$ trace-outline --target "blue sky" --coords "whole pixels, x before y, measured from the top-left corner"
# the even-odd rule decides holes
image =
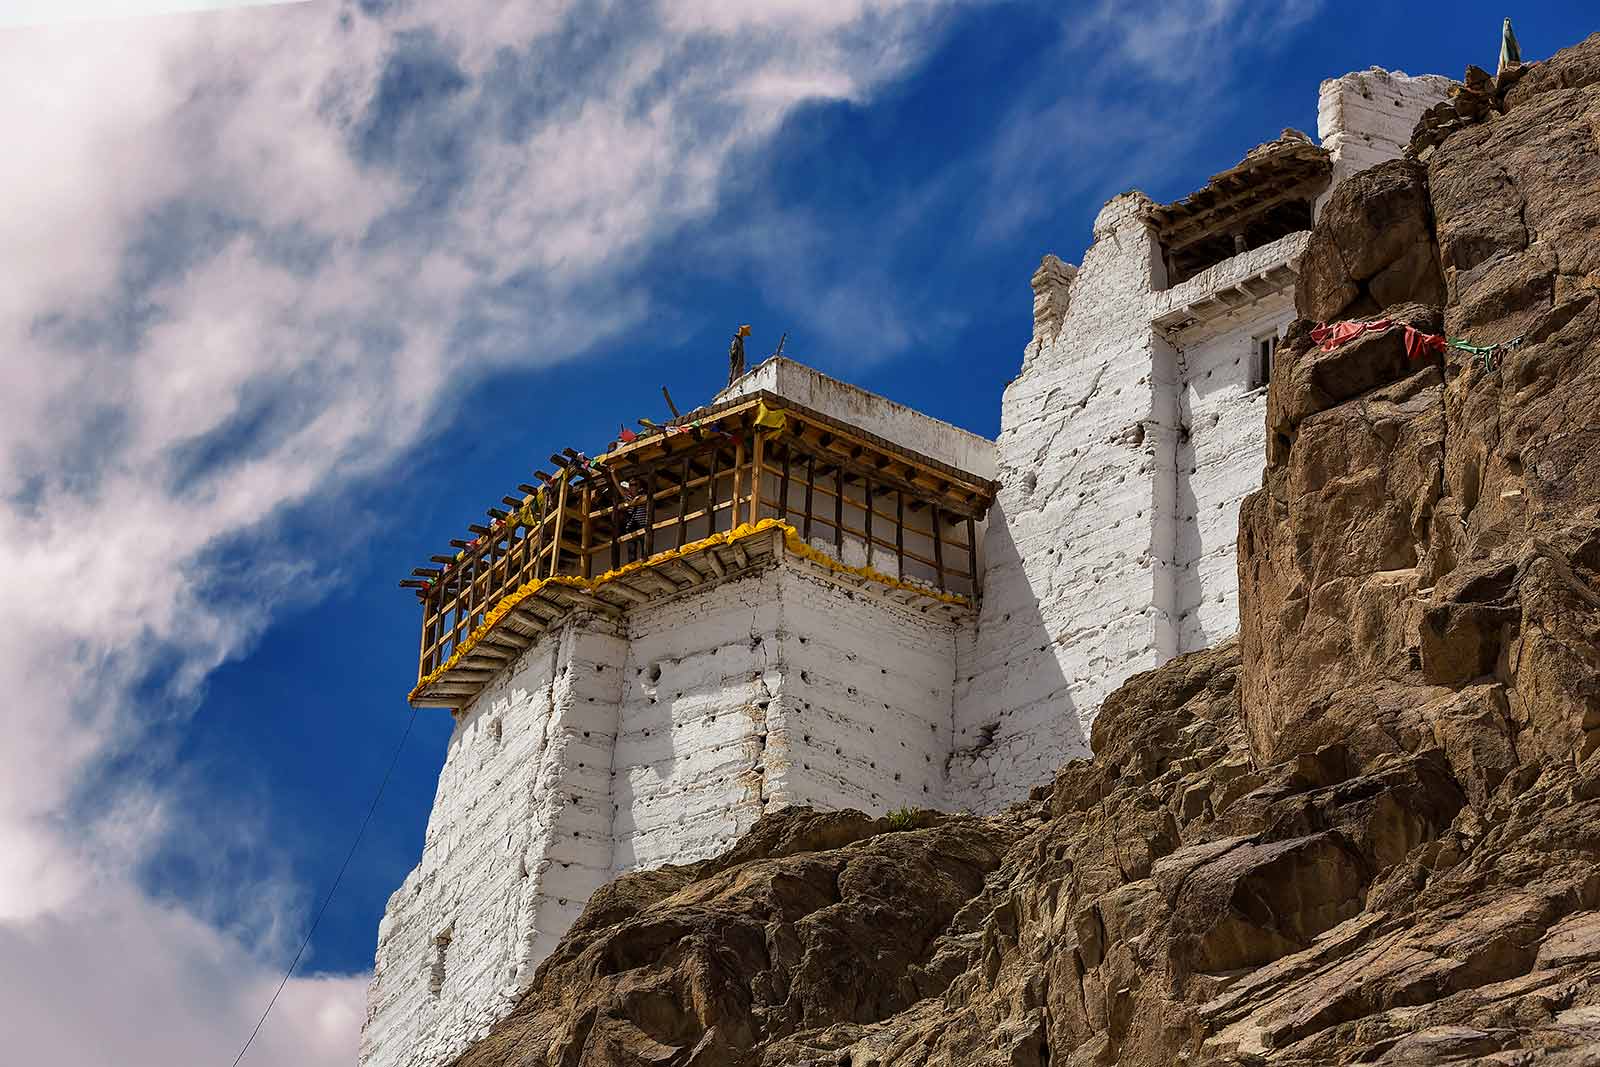
[[[0,641],[14,709],[0,755],[0,844],[16,860],[0,880],[0,985],[31,989],[20,1047],[63,1064],[228,1061],[327,887],[406,724],[419,609],[395,583],[564,445],[598,451],[622,423],[663,414],[662,385],[684,406],[704,401],[721,382],[732,326],[752,323],[751,353],[767,353],[787,330],[789,355],[988,436],[1032,324],[1028,278],[1046,251],[1077,261],[1101,201],[1133,186],[1162,201],[1182,196],[1287,125],[1315,134],[1318,82],[1369,65],[1458,76],[1467,62],[1494,67],[1502,8],[1477,4],[1095,4],[869,3],[865,0],[542,5],[313,0],[299,5],[0,32],[0,106],[20,152],[0,167],[0,251],[10,283],[0,312],[0,542],[13,562],[14,626]],[[303,973],[247,1063],[349,1063],[382,903],[416,861],[451,720],[424,710],[361,852],[316,937]],[[1541,58],[1598,28],[1586,5],[1553,3],[1514,13],[1526,57]]]

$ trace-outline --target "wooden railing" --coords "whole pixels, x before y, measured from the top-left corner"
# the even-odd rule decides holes
[[[756,427],[757,398],[708,413],[693,426],[674,427],[591,460],[574,451],[551,459],[561,469],[541,487],[523,486],[523,498],[505,497],[506,509],[489,509],[490,523],[469,526],[476,539],[452,541],[456,556],[433,556],[434,568],[417,568],[403,584],[416,590],[424,608],[418,678],[434,672],[478,628],[501,598],[532,581],[562,574],[589,578],[767,517],[791,523],[801,538],[847,564],[872,569],[891,578],[972,599],[979,595],[978,524],[992,496],[992,486],[791,405],[781,428]]]

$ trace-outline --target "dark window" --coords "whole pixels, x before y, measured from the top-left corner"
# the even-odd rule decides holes
[[[1276,332],[1253,339],[1253,353],[1250,388],[1265,388],[1270,382],[1273,357],[1278,343],[1278,336]]]

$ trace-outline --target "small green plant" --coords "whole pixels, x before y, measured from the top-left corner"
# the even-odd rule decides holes
[[[917,811],[909,807],[903,807],[889,812],[886,818],[891,831],[904,831],[914,829],[917,821]]]

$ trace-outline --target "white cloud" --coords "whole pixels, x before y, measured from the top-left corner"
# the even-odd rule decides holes
[[[0,26],[32,26],[87,21],[124,19],[130,17],[213,10],[235,7],[311,2],[308,0],[0,0]]]
[[[641,320],[648,296],[616,301],[606,282],[666,235],[712,208],[725,161],[772,131],[790,107],[815,95],[860,98],[918,54],[940,4],[847,2],[667,7],[659,27],[639,22],[637,5],[412,3],[378,19],[345,2],[0,33],[0,203],[0,551],[9,563],[0,659],[10,705],[0,751],[0,982],[7,991],[7,1055],[63,1067],[218,1062],[250,1029],[308,894],[279,884],[260,887],[266,915],[241,923],[242,940],[198,918],[203,908],[151,902],[133,886],[138,859],[172,827],[173,797],[150,773],[85,812],[79,800],[108,758],[140,753],[152,736],[150,712],[130,696],[153,660],[165,663],[180,703],[219,661],[241,652],[306,578],[292,563],[263,556],[251,602],[211,601],[212,549],[383,469],[424,437],[430,415],[476,381],[512,363],[568,358]],[[296,979],[248,1063],[349,1064],[362,1011],[362,977]],[[599,77],[569,52],[598,20],[616,29]],[[515,303],[497,291],[517,278]]]

